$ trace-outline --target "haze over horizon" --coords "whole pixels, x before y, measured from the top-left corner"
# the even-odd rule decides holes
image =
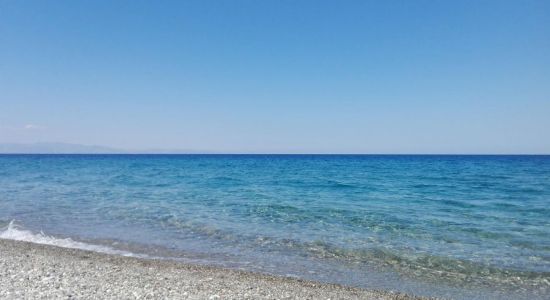
[[[272,155],[284,154],[294,155],[328,155],[332,154],[337,155],[550,155],[547,153],[479,153],[473,152],[425,153],[394,152],[390,153],[362,152],[308,152],[304,151],[286,152],[242,152],[216,151],[196,149],[171,148],[155,148],[137,149],[117,148],[99,145],[89,145],[68,143],[48,142],[40,142],[38,143],[0,143],[0,154],[217,154],[221,155],[226,154],[230,154]]]
[[[326,1],[167,1],[162,3],[139,1],[126,2],[98,1],[0,1],[0,144],[66,143],[145,151],[149,149],[180,149],[203,152],[228,153],[343,153],[550,154],[550,1],[471,1],[449,2],[425,1],[405,2],[346,1],[338,4]]]

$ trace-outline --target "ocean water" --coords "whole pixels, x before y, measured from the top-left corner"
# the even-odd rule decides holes
[[[550,299],[550,156],[503,156],[249,155],[0,155],[0,238],[17,239],[104,252],[214,265],[364,287],[459,299]]]

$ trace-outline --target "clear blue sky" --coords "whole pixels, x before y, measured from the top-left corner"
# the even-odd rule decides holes
[[[550,153],[550,1],[199,1],[0,1],[0,143],[60,142],[102,145],[129,149],[174,148],[222,152],[413,153]]]

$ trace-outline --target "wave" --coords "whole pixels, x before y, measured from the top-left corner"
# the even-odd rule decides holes
[[[530,287],[533,291],[546,291],[550,289],[550,274],[542,261],[537,269],[522,269],[512,265],[499,265],[498,262],[477,261],[470,257],[450,257],[443,254],[418,252],[377,245],[372,245],[368,247],[350,248],[343,244],[336,244],[320,240],[303,241],[299,239],[239,233],[226,229],[221,229],[203,224],[181,221],[176,218],[170,218],[163,221],[164,226],[175,226],[180,229],[189,230],[196,234],[198,239],[203,240],[209,239],[217,241],[219,247],[239,245],[242,249],[248,246],[253,248],[263,255],[272,253],[294,255],[313,261],[334,262],[340,265],[366,267],[384,271],[395,272],[401,275],[430,282],[443,282],[451,286],[463,286],[467,284],[472,284],[482,287],[492,287],[502,289]],[[284,205],[271,206],[281,210],[293,210],[298,208]]]
[[[0,239],[14,240],[54,246],[66,248],[78,249],[109,254],[136,257],[143,257],[128,251],[118,250],[107,246],[97,245],[76,241],[69,238],[59,238],[47,235],[42,232],[37,233],[24,229],[20,225],[15,224],[15,220],[11,220],[8,225],[3,228],[0,228]]]

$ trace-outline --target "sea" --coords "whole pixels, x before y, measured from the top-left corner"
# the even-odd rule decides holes
[[[361,287],[453,299],[550,299],[550,156],[452,155],[0,155],[0,238],[20,240],[122,255],[210,265]]]

